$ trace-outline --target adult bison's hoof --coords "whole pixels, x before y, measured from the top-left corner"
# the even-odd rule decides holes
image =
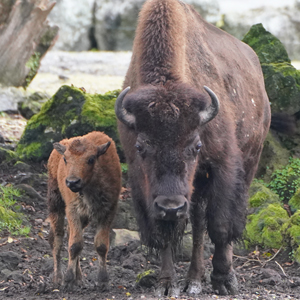
[[[156,293],[157,297],[169,296],[170,297],[178,298],[179,294],[180,294],[180,290],[175,281],[170,280],[166,279],[161,279],[158,286],[156,290]]]
[[[187,280],[186,285],[184,289],[184,292],[188,293],[191,296],[195,295],[199,295],[201,293],[202,289],[201,282],[197,280]]]
[[[238,294],[238,282],[236,276],[234,272],[230,272],[230,273],[226,275],[222,274],[216,274],[212,273],[211,276],[212,285],[215,292],[220,295],[226,295],[230,294],[233,295]]]

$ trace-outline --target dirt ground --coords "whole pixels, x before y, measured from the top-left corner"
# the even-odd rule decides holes
[[[133,242],[120,246],[112,247],[109,252],[108,259],[108,271],[110,278],[108,291],[102,291],[96,285],[97,263],[96,252],[93,246],[93,229],[91,225],[84,233],[85,244],[81,257],[81,264],[84,277],[84,286],[75,288],[71,291],[66,291],[62,288],[56,289],[52,283],[51,276],[53,269],[53,261],[48,241],[49,225],[47,221],[47,207],[46,202],[47,178],[44,164],[16,169],[9,165],[2,165],[0,167],[0,184],[5,185],[9,183],[30,185],[35,190],[29,190],[29,196],[23,196],[19,200],[31,226],[31,232],[29,237],[15,237],[6,232],[0,233],[0,299],[28,300],[43,299],[77,300],[110,299],[157,299],[155,289],[159,272],[160,261],[156,255],[148,253],[147,249],[138,242]],[[207,255],[206,263],[206,272],[202,294],[194,298],[181,291],[179,299],[261,299],[300,299],[300,266],[290,260],[288,251],[280,249],[267,249],[259,252],[240,250],[236,247],[234,259],[234,267],[237,273],[241,294],[233,296],[219,296],[214,294],[210,281],[210,274],[212,270],[211,255]],[[76,56],[76,63],[70,58],[66,58],[64,54],[54,54],[58,61],[53,60],[50,53],[48,65],[46,59],[41,72],[31,86],[32,90],[36,85],[52,94],[56,91],[57,87],[65,83],[72,83],[74,79],[71,75],[77,72],[82,73],[82,70],[73,70],[74,66],[82,68],[86,61],[80,64],[81,60]],[[1,123],[1,129],[15,137],[14,142],[18,139],[23,124],[18,115],[18,123],[3,122],[6,126]],[[181,261],[179,256],[176,266],[179,286],[183,285],[189,262]],[[103,92],[108,87],[98,78],[103,74],[92,74],[95,78],[95,90],[90,86],[90,92]],[[99,61],[100,65],[105,60],[112,61],[118,65],[122,63],[125,70],[129,61],[126,52],[120,61],[111,56]],[[119,88],[124,74],[112,73],[110,82],[115,85],[110,89]],[[155,270],[137,285],[136,281],[137,275],[149,269]],[[62,253],[64,270],[67,265],[67,245],[66,238]],[[55,76],[54,85],[48,86],[49,80],[42,77],[48,74]],[[267,258],[263,257],[263,252],[268,252],[273,255]],[[91,67],[94,63],[94,54],[91,54]],[[93,73],[95,69],[91,68],[89,74]],[[81,81],[82,85],[89,84]],[[89,76],[87,81],[92,81]]]
[[[51,279],[53,268],[53,262],[48,240],[49,225],[47,221],[46,191],[47,187],[47,181],[46,170],[43,164],[38,166],[30,166],[30,169],[22,172],[11,167],[2,164],[0,172],[0,184],[26,184],[35,189],[29,191],[26,196],[22,196],[19,200],[32,228],[29,237],[17,237],[11,236],[6,232],[2,232],[0,239],[0,299],[32,300],[37,299],[64,299],[68,300],[91,299],[157,299],[155,292],[160,262],[158,257],[154,254],[149,254],[146,248],[138,242],[131,242],[124,245],[111,248],[108,257],[108,270],[110,278],[108,290],[102,292],[96,284],[97,264],[96,253],[93,246],[93,229],[91,225],[85,232],[85,243],[81,258],[81,264],[84,277],[84,286],[76,287],[71,291],[66,291],[62,288],[57,289],[53,285]],[[259,252],[237,250],[233,260],[240,287],[240,294],[233,296],[219,296],[214,294],[211,287],[209,275],[212,269],[211,256],[206,259],[205,263],[207,268],[202,294],[194,298],[181,291],[179,299],[300,299],[300,266],[289,259],[288,253],[277,249],[268,249],[273,256],[265,259]],[[180,254],[176,266],[179,286],[184,284],[184,279],[188,269],[189,263],[180,261]],[[137,275],[149,269],[155,270],[137,285],[136,281]],[[65,240],[63,252],[63,269],[66,269],[67,261],[67,244]]]

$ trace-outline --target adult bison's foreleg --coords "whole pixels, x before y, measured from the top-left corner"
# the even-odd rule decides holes
[[[212,284],[215,291],[222,295],[232,294],[233,295],[238,293],[238,284],[236,276],[233,269],[232,262],[232,246],[227,243],[221,244],[223,243],[215,243],[215,252],[213,258],[213,271],[211,275]]]
[[[160,250],[161,264],[161,270],[159,278],[159,282],[157,290],[157,296],[160,297],[166,296],[173,297],[178,297],[179,293],[179,289],[177,286],[177,280],[173,259],[173,253],[171,245],[170,244],[164,248]]]
[[[82,275],[79,261],[79,257],[83,247],[83,230],[81,221],[80,216],[77,211],[77,207],[75,203],[70,203],[66,209],[66,213],[68,221],[69,229],[69,239],[68,246],[69,258],[68,265],[64,280],[65,285],[67,289],[71,288],[75,283],[80,284],[82,280]]]
[[[220,294],[238,294],[238,285],[235,273],[232,264],[232,242],[240,237],[244,229],[245,224],[245,220],[247,200],[244,181],[244,174],[242,171],[234,173],[232,170],[231,174],[236,174],[230,178],[228,175],[229,180],[225,182],[226,177],[224,175],[221,180],[214,182],[217,183],[223,182],[219,187],[215,186],[208,201],[207,218],[209,236],[215,245],[215,251],[213,259],[213,271],[211,276],[213,288]]]
[[[186,281],[186,285],[184,291],[191,295],[195,295],[200,294],[202,290],[201,281],[204,275],[203,251],[204,245],[204,240],[205,218],[205,208],[204,203],[197,202],[197,200],[192,202],[190,212],[191,210],[191,218],[193,238],[193,247],[191,261]]]

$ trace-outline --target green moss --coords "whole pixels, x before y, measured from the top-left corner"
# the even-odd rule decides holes
[[[299,249],[300,243],[300,211],[297,211],[296,213],[289,218],[288,222],[285,223],[282,227],[282,231],[284,235],[285,240],[291,248],[292,249],[293,257],[297,262],[300,262],[300,253]]]
[[[265,83],[266,90],[271,104],[272,112],[284,112],[292,114],[298,111],[300,107],[299,101],[300,93],[300,71],[294,68],[291,64],[287,62],[277,63],[262,64],[262,70],[264,75]]]
[[[257,54],[261,63],[261,64],[266,63],[291,62],[288,56],[287,52],[284,47],[280,40],[270,33],[271,32],[266,31],[262,24],[256,24],[251,27],[249,31],[244,37],[242,41],[248,44]]]
[[[46,102],[42,107],[39,113],[33,116],[29,121],[17,146],[17,153],[25,160],[30,160],[37,161],[47,160],[53,148],[52,144],[65,138],[84,135],[94,130],[102,131],[115,140],[118,149],[120,149],[119,140],[117,132],[116,119],[114,109],[114,103],[120,91],[109,92],[103,95],[90,95],[77,88],[68,86],[62,86],[53,97]]]
[[[264,183],[259,183],[261,182],[254,181],[251,185],[249,192],[250,197],[249,200],[249,207],[255,209],[256,212],[258,208],[260,209],[266,206],[267,205],[274,203],[279,203],[279,199],[278,195],[277,195],[268,188],[266,187]]]
[[[299,263],[300,263],[300,245],[296,250],[295,252],[294,250],[294,260]]]
[[[288,220],[288,216],[286,211],[278,204],[269,204],[268,206],[260,210],[257,214],[249,215],[244,234],[244,241],[247,248],[253,245],[259,245],[263,247],[280,248],[283,243],[283,236],[281,232],[282,226]]]
[[[35,52],[26,63],[26,67],[29,68],[29,71],[25,79],[25,81],[23,85],[25,87],[27,87],[32,80],[36,74],[40,65],[40,62],[41,54],[37,52]]]
[[[4,162],[14,162],[18,160],[18,156],[14,151],[10,150],[0,147],[0,164]]]
[[[269,132],[264,142],[264,146],[260,160],[258,169],[256,175],[257,178],[262,178],[266,182],[271,182],[271,177],[274,171],[281,168],[285,166],[289,163],[290,152],[287,149],[283,148],[279,141]]]
[[[298,210],[300,210],[300,187],[289,201],[288,204],[289,205],[292,212],[293,213],[294,213]]]
[[[16,199],[20,197],[21,195],[20,191],[10,186],[4,187],[0,185],[0,231],[4,230],[8,230],[12,235],[26,235],[30,232],[30,227],[22,225],[26,217],[20,213],[16,212]]]
[[[150,275],[154,275],[155,273],[155,271],[154,271],[150,269],[151,270],[148,270],[142,273],[139,273],[136,278],[136,282],[140,282],[142,278],[143,278]]]

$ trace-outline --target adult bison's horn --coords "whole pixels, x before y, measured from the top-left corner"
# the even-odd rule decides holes
[[[128,87],[122,91],[119,95],[115,103],[115,112],[117,117],[120,121],[126,125],[131,128],[133,128],[135,123],[135,117],[134,115],[129,113],[123,106],[123,100],[126,95],[130,89],[130,87]]]
[[[209,95],[211,99],[212,102],[210,106],[204,110],[199,113],[201,125],[205,124],[212,120],[218,113],[220,104],[218,99],[214,92],[210,89],[208,87],[204,86],[204,88]]]

